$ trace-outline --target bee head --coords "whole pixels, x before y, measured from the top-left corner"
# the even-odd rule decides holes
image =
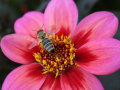
[[[37,32],[37,37],[41,39],[44,39],[46,36],[46,34],[42,29]]]

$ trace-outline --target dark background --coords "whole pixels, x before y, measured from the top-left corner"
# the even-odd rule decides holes
[[[0,41],[2,37],[6,35],[14,32],[14,28],[13,28],[15,20],[20,17],[26,12],[33,10],[37,10],[43,12],[47,5],[49,1],[50,0],[0,0]],[[113,12],[119,19],[120,21],[120,0],[74,0],[78,8],[79,12],[79,21],[84,17],[89,14],[96,11],[100,11],[104,10]],[[96,76],[99,78],[103,85],[105,89],[106,90],[120,90],[120,70],[110,75],[102,76]],[[2,84],[4,79],[5,79],[6,75],[15,68],[19,66],[20,64],[15,63],[11,61],[5,57],[1,50],[0,51],[0,88]],[[114,37],[118,39],[120,39],[120,29],[118,29],[118,31]]]

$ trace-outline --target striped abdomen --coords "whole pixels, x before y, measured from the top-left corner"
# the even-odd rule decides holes
[[[53,53],[54,53],[54,47],[51,41],[47,38],[46,38],[42,40],[42,44],[43,46],[48,52]]]

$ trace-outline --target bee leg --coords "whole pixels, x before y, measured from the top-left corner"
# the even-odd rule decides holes
[[[41,41],[39,44],[40,47],[41,43]]]
[[[50,37],[51,33],[49,33],[45,36],[48,38]]]
[[[41,42],[39,42],[39,49],[43,48],[41,44]]]
[[[49,32],[46,37],[49,38],[50,36],[51,34],[51,36],[55,34],[56,33]]]
[[[39,46],[42,42],[41,38],[39,41],[38,39],[39,44]]]

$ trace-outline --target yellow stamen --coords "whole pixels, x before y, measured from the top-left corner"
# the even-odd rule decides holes
[[[53,34],[53,39],[55,39],[55,34]]]
[[[65,45],[67,49],[68,47],[69,49],[69,45]]]
[[[46,60],[42,60],[43,65],[46,65],[47,63],[47,61]]]
[[[64,62],[65,66],[67,64],[67,60],[65,60]]]
[[[34,59],[35,57],[36,62],[40,63],[43,67],[43,74],[50,73],[54,73],[56,78],[57,77],[61,74],[61,73],[69,68],[69,67],[74,66],[78,66],[74,61],[75,57],[75,53],[76,49],[74,47],[74,43],[73,45],[70,39],[69,41],[70,37],[70,34],[69,36],[65,36],[61,35],[59,38],[57,35],[53,34],[54,35],[49,38],[53,40],[50,41],[53,43],[55,50],[55,52],[54,53],[50,53],[43,48],[42,44],[40,44],[40,46],[42,49],[41,48],[40,52],[33,53]]]
[[[60,70],[62,71],[63,70],[63,66],[61,65],[59,69]]]
[[[70,34],[67,38],[69,40],[71,36]]]
[[[40,55],[40,53],[33,53],[33,56],[36,58],[34,59],[38,62],[41,62],[42,58]]]
[[[60,59],[57,57],[56,58],[56,59],[59,63]]]
[[[59,41],[58,35],[57,37],[56,35],[56,40]]]
[[[44,50],[39,51],[43,54],[44,52]]]
[[[52,67],[57,67],[57,63],[55,62],[54,61],[54,66]]]
[[[59,74],[59,70],[58,69],[56,70],[56,74],[55,79]]]
[[[63,40],[63,33],[61,36],[61,40]]]

